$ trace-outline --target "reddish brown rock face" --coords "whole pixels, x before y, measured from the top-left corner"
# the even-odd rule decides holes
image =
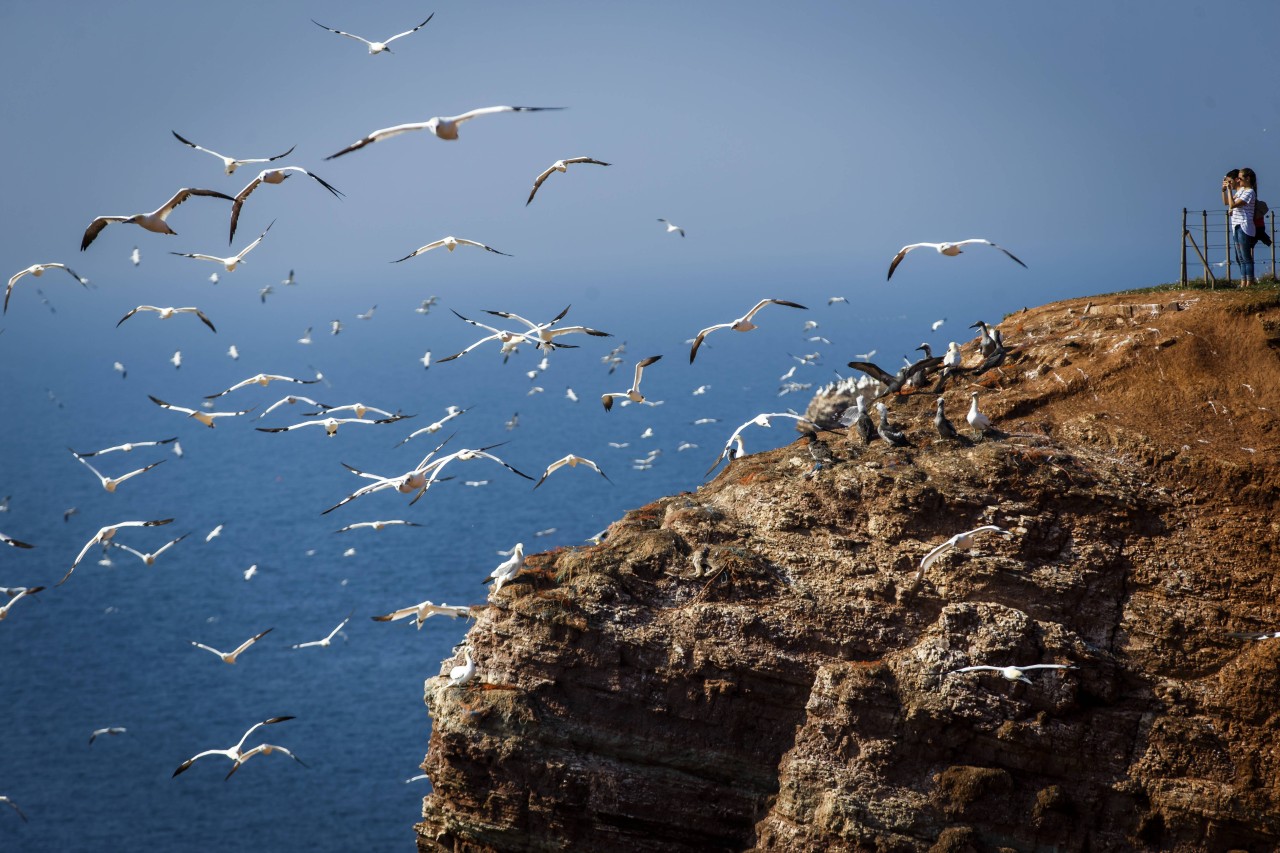
[[[1009,437],[966,444],[933,440],[934,395],[921,391],[894,399],[890,415],[917,446],[899,449],[824,432],[835,459],[815,474],[806,442],[736,460],[700,490],[642,506],[612,525],[604,545],[529,556],[525,572],[501,590],[468,635],[481,669],[468,687],[447,689],[439,675],[425,683],[434,726],[424,767],[434,783],[417,830],[419,850],[651,851],[1272,850],[1280,846],[1279,641],[1232,638],[1229,631],[1279,631],[1280,360],[1275,349],[1280,307],[1275,292],[1129,295],[1061,303],[1011,316],[998,325],[1011,352],[1001,371],[981,377],[982,408]],[[920,574],[920,558],[949,537],[987,523],[1014,535],[979,535],[973,549],[948,551]],[[1066,663],[1075,669],[1028,671],[1030,685],[961,666]],[[974,385],[953,381],[946,391],[947,411],[959,425]]]

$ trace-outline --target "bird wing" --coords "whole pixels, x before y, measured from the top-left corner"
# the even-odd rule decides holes
[[[111,215],[113,216],[102,216],[95,218],[85,230],[82,240],[81,251],[85,251],[90,244],[94,241],[99,233],[105,228],[107,224],[114,222],[123,222],[127,221],[129,217]]]
[[[553,165],[541,173],[536,177],[530,194],[526,202],[526,206],[533,200],[534,196],[542,184],[549,175],[556,170]]]
[[[168,403],[150,395],[148,395],[151,400],[160,407],[176,411],[182,413],[190,415],[196,414],[195,410],[190,409]]]
[[[200,253],[191,253],[169,252],[172,254],[179,256],[216,262],[225,264],[227,259]]]
[[[849,367],[863,372],[871,376],[884,384],[889,385],[895,381],[896,377],[888,373],[878,366],[873,363],[865,361],[852,361],[847,363]]]
[[[410,30],[400,33],[387,39],[382,44],[387,45],[395,40],[413,33],[420,29],[428,23],[434,15],[434,12],[424,21]]]
[[[178,310],[190,313],[195,313],[201,321],[215,333],[216,333],[216,327],[202,311],[197,308],[191,307],[193,308],[183,308]]]
[[[944,553],[954,547],[954,542],[949,539],[935,547],[925,555],[920,564],[919,573],[922,574],[927,571],[938,558]]]
[[[444,238],[427,244],[415,250],[411,253],[393,262],[397,263],[408,259],[441,246],[445,243]]]
[[[484,244],[478,242],[460,238],[455,238],[458,243],[478,247],[490,252],[506,256],[512,256],[507,253],[503,253]]]
[[[528,326],[531,331],[537,332],[547,327],[535,324],[519,315],[510,312],[490,310],[484,312],[507,319],[514,319]]]
[[[286,167],[286,169],[295,169],[310,177],[336,197],[341,198],[345,195],[342,192],[317,175],[299,167]]]
[[[233,197],[214,190],[193,188],[181,188],[170,199],[155,212],[162,220],[177,207],[192,196],[209,196],[221,198],[230,201],[234,201]]]
[[[949,674],[974,671],[995,671],[999,672],[1003,670],[1003,667],[1000,667],[988,665],[974,665],[952,670]]]
[[[167,543],[155,552],[153,556],[157,557],[166,550],[184,539],[191,534],[187,533],[172,540]]]
[[[407,132],[426,129],[430,126],[430,122],[420,122],[418,123],[408,123],[373,131],[367,136],[353,143],[342,150],[325,158],[328,161],[360,149],[373,143]]]
[[[1072,669],[1077,668],[1072,665],[1054,664],[1036,664],[1032,665],[1017,666],[1017,668],[1024,671],[1028,670],[1049,669]]]
[[[517,111],[540,111],[565,109],[561,107],[538,107],[516,106],[494,106],[474,109],[460,115],[444,119],[456,123],[461,123],[481,115]]]
[[[371,617],[373,621],[396,621],[417,614],[422,605],[416,605],[402,608],[385,615]]]
[[[324,29],[336,34],[359,41],[367,45],[372,45],[371,41],[362,37],[349,33],[328,27],[313,20],[312,18],[312,22]]]
[[[194,646],[212,653],[220,657],[224,657],[224,653],[219,650],[195,641],[188,641]]]
[[[264,170],[248,184],[234,197],[230,220],[229,237],[228,244],[232,242],[236,230],[241,209],[244,202],[255,189],[262,184],[263,180],[268,171]]]
[[[261,242],[274,223],[274,219],[260,235],[256,238],[235,256],[239,260],[243,260],[244,257]]]
[[[734,323],[721,323],[701,330],[695,338],[690,351],[690,363],[692,364],[703,341],[708,334],[718,329],[731,327]]]
[[[263,726],[295,719],[293,716],[279,716],[273,717],[255,724],[246,731],[238,743],[231,750],[223,751],[228,753],[232,751],[239,752],[242,748],[244,744],[254,731]]]
[[[203,757],[214,755],[223,755],[230,757],[231,750],[226,750],[210,749],[197,754],[181,763],[171,776],[175,777],[186,771],[194,762]]]
[[[273,628],[269,628],[250,638],[244,642],[231,653],[232,657],[237,656],[243,652],[268,633],[273,630]]]
[[[927,243],[916,243],[907,245],[900,249],[891,262],[886,280],[891,279],[894,271],[907,253],[914,249],[922,247],[928,247],[937,248],[937,244]]]
[[[198,145],[184,138],[175,131],[171,131],[174,136],[181,142],[194,149],[208,153],[225,161],[231,160],[234,158],[229,158],[216,152]]]
[[[168,460],[160,460],[144,467],[130,472],[116,479],[117,479],[117,483],[121,483],[130,478],[147,471]]]
[[[632,389],[638,391],[642,374],[644,368],[654,363],[662,358],[661,354],[646,358],[636,364],[634,378]]]
[[[768,304],[775,304],[807,310],[806,306],[796,303],[784,300],[767,298],[760,301],[747,313],[743,319],[749,320],[753,318],[756,313]]]

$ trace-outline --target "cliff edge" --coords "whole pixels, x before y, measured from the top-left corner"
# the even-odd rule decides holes
[[[434,723],[424,767],[433,782],[416,835],[420,851],[827,851],[1272,850],[1280,848],[1280,642],[1231,635],[1280,630],[1277,496],[1280,485],[1280,292],[1196,291],[1098,296],[1025,310],[999,323],[1011,357],[977,386],[954,381],[944,396],[961,433],[971,390],[1006,437],[965,442],[937,440],[930,392],[897,396],[889,412],[916,445],[903,449],[824,431],[834,459],[815,473],[806,441],[734,460],[702,488],[638,508],[614,523],[602,545],[532,555],[521,575],[498,592],[467,635],[480,674],[464,688],[447,688],[443,675],[427,679],[424,695]],[[922,557],[957,533],[988,523],[1010,532],[978,534],[972,550],[951,549],[920,571]],[[1028,670],[1022,682],[963,666],[1063,664],[1073,668]]]

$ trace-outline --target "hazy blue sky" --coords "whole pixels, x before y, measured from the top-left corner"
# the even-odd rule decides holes
[[[0,140],[6,171],[0,265],[8,274],[36,261],[66,260],[108,294],[92,304],[64,291],[71,281],[41,282],[71,324],[80,301],[113,313],[171,292],[173,304],[257,303],[257,290],[295,268],[319,323],[333,310],[404,309],[433,292],[467,305],[468,294],[519,294],[511,310],[559,310],[562,295],[594,294],[631,312],[667,295],[724,302],[732,315],[761,296],[816,300],[837,292],[862,303],[863,320],[904,311],[993,318],[1023,305],[1174,279],[1180,208],[1217,207],[1220,175],[1231,166],[1252,165],[1268,196],[1280,110],[1267,59],[1280,11],[1272,2],[1208,3],[740,3],[330,3],[7,3],[0,7],[0,106],[10,130]],[[113,224],[81,255],[79,237],[94,215],[151,210],[182,185],[235,192],[257,172],[250,165],[227,177],[215,159],[177,143],[169,131],[233,156],[267,156],[298,146],[281,164],[304,165],[347,193],[340,203],[304,177],[258,191],[246,205],[235,247],[226,246],[227,202],[193,199],[170,218],[178,238]],[[485,117],[464,125],[458,142],[405,134],[329,162],[322,159],[374,129],[495,104],[567,107],[566,111]],[[906,242],[974,237],[994,239],[1027,261],[1026,271],[991,250],[957,260],[914,254],[886,286],[887,261]],[[275,218],[275,227],[244,268],[210,289],[211,266],[172,256],[168,250],[231,254]],[[480,240],[515,256],[437,252],[394,266],[388,262],[445,233]],[[434,11],[432,22],[379,57],[309,21],[377,38],[408,29]],[[580,154],[614,163],[552,176],[528,208],[524,203],[534,176],[557,158]],[[23,340],[41,323],[29,282],[18,286],[6,325]],[[663,232],[658,216],[687,228],[685,241]],[[134,244],[146,259],[137,270],[127,260]],[[715,320],[703,311],[688,332]]]

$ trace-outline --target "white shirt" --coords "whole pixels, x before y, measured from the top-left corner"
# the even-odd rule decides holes
[[[1240,226],[1245,234],[1251,237],[1257,237],[1254,222],[1255,198],[1255,191],[1247,187],[1234,190],[1232,200],[1244,200],[1245,204],[1231,208],[1230,222],[1233,231],[1236,225]]]

